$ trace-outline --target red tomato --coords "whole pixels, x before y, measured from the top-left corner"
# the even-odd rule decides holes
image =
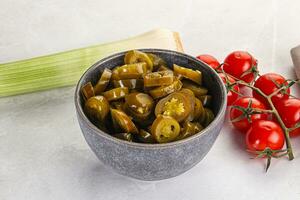
[[[287,128],[291,128],[295,126],[296,124],[300,123],[300,99],[292,98],[288,99],[286,99],[279,101],[275,103],[275,106],[282,120],[286,126]],[[297,129],[289,133],[292,136],[300,135],[300,128],[297,128]]]
[[[255,77],[253,72],[257,70],[257,60],[247,52],[243,51],[235,51],[230,54],[225,58],[223,68],[225,72],[233,76],[238,79],[243,80],[248,83],[249,83],[254,80]]]
[[[255,82],[254,86],[258,88],[264,93],[267,95],[269,95],[273,93],[273,92],[277,90],[284,85],[288,85],[285,78],[282,76],[278,74],[272,73],[268,73],[259,77]],[[288,95],[283,93],[284,92],[280,92],[278,93],[272,97],[272,101],[275,102],[282,99],[288,99],[289,97]],[[268,105],[268,103],[266,99],[262,96],[253,90],[252,92],[254,97],[261,101],[262,102],[266,105]],[[288,88],[287,93],[290,94],[290,88]]]
[[[278,150],[282,149],[285,140],[284,137],[284,133],[281,127],[276,123],[272,121],[264,120],[256,120],[251,126],[246,135],[246,144],[248,149],[254,151],[262,151],[266,149],[267,147],[273,150]]]
[[[214,57],[210,55],[206,54],[202,54],[204,55],[200,55],[196,57],[198,59],[202,61],[213,68],[213,69],[217,69],[220,65],[219,61]]]
[[[266,109],[266,107],[263,103],[256,99],[252,97],[242,97],[235,101],[230,111],[230,118],[234,127],[241,131],[246,131],[250,128],[251,124],[247,119],[246,117],[238,121],[232,121],[240,117],[243,113],[242,111],[234,107],[235,106],[239,106],[245,108],[247,108],[249,105],[250,100],[252,102],[251,107],[251,108],[258,109]],[[251,117],[251,121],[253,122],[257,120],[263,119],[267,119],[268,118],[268,114],[264,113],[260,114],[252,114]]]
[[[227,76],[228,78],[229,83],[226,82],[226,78],[224,74],[223,73],[219,73],[219,75],[222,79],[224,83],[227,88],[228,92],[227,90],[227,105],[232,105],[237,99],[239,95],[237,93],[230,91],[233,90],[239,92],[239,86],[237,84],[233,86],[230,86],[231,83],[232,85],[235,81],[234,79],[229,76]]]

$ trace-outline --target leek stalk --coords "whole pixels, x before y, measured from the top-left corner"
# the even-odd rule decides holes
[[[0,64],[0,97],[1,97],[39,91],[61,87],[74,85],[87,68],[97,61],[105,57],[117,52],[140,48],[158,48],[175,50],[179,51],[183,51],[178,33],[165,29],[157,29],[128,39],[119,41],[78,49],[29,59]]]

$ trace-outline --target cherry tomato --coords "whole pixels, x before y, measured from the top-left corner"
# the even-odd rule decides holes
[[[250,100],[251,101],[251,105],[250,108],[259,109],[266,109],[266,107],[263,103],[256,99],[252,97],[242,97],[235,101],[230,111],[230,118],[234,127],[241,131],[246,131],[250,128],[251,124],[247,119],[247,116],[244,117],[237,121],[233,121],[240,118],[241,117],[243,117],[243,112],[237,108],[233,107],[235,106],[239,106],[243,108],[247,108],[250,104]],[[260,113],[258,114],[253,114],[251,115],[251,119],[252,123],[257,120],[263,119],[267,119],[268,118],[268,114],[264,113]]]
[[[278,74],[272,73],[268,73],[259,77],[255,82],[254,86],[258,88],[264,93],[267,95],[269,95],[273,93],[273,92],[277,90],[284,85],[288,85],[285,78],[282,76]],[[276,95],[272,97],[272,100],[274,103],[279,100],[284,99],[288,99],[289,97],[288,95],[283,93],[283,91],[276,94]],[[266,99],[262,96],[253,90],[253,96],[262,102],[266,105],[268,105],[268,103]],[[289,94],[290,94],[290,88],[288,88],[286,92]]]
[[[267,120],[256,120],[251,126],[246,135],[246,144],[248,149],[254,151],[262,151],[266,149],[267,148],[269,148],[273,150],[281,150],[284,144],[284,134],[282,128],[275,122]]]
[[[202,54],[204,55],[200,55],[196,57],[198,59],[202,61],[211,67],[216,70],[217,69],[219,68],[220,64],[218,60],[214,57],[210,55],[206,54]]]
[[[232,86],[230,85],[236,82],[235,81],[232,77],[228,76],[227,75],[228,81],[227,83],[226,78],[224,74],[223,73],[219,73],[219,75],[222,79],[227,89],[227,104],[228,106],[233,104],[238,98],[239,95],[236,93],[230,90],[233,90],[237,92],[241,91],[239,90],[239,86],[237,84]]]
[[[247,52],[243,51],[236,51],[231,53],[225,58],[223,68],[225,72],[233,76],[238,79],[242,80],[248,83],[252,82],[255,78],[255,74],[254,74],[257,69],[257,61],[252,55]]]
[[[295,126],[296,124],[300,123],[300,99],[294,98],[289,98],[291,99],[286,99],[276,102],[275,105],[276,108],[279,113],[280,116],[287,128],[291,128]],[[291,132],[290,131],[290,136],[293,136],[300,135],[300,128],[298,128]]]

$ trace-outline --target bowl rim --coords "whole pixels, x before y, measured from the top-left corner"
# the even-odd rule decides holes
[[[79,121],[79,116],[86,124],[90,128],[94,130],[94,132],[98,134],[108,140],[112,142],[133,147],[142,148],[151,148],[149,149],[158,148],[166,148],[179,145],[184,144],[201,137],[210,133],[210,130],[217,126],[218,123],[224,123],[222,121],[226,111],[227,102],[227,98],[226,89],[221,78],[219,76],[216,71],[209,66],[205,63],[199,60],[194,57],[184,53],[172,50],[165,49],[149,48],[142,48],[138,49],[133,49],[145,52],[156,53],[169,53],[189,59],[201,65],[204,65],[213,75],[216,79],[218,84],[221,88],[222,98],[222,103],[218,112],[214,119],[209,125],[199,132],[191,136],[184,139],[171,142],[167,143],[163,143],[153,144],[143,143],[131,142],[117,138],[103,131],[94,125],[83,112],[83,108],[80,104],[80,89],[83,83],[84,77],[90,72],[91,72],[100,65],[104,63],[114,59],[124,54],[130,50],[128,50],[113,54],[102,59],[101,59],[88,68],[82,75],[76,85],[74,97],[75,106]]]

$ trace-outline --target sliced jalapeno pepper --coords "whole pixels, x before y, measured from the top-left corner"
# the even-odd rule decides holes
[[[205,108],[206,112],[206,119],[203,125],[206,127],[207,126],[214,120],[214,115],[212,111],[213,110],[211,110],[207,108]]]
[[[201,101],[197,98],[195,98],[195,102],[194,113],[194,120],[196,120],[200,118],[201,116],[205,111]]]
[[[153,89],[149,91],[150,95],[155,99],[157,99],[165,96],[176,91],[179,91],[181,89],[182,85],[181,81],[176,79],[175,79],[173,83],[167,86],[163,86]]]
[[[156,142],[152,135],[152,134],[147,131],[146,131],[143,129],[142,128],[137,136],[137,138],[140,142],[147,143],[154,143]]]
[[[190,90],[186,88],[184,88],[180,90],[180,92],[187,96],[189,99],[190,104],[189,102],[190,106],[191,104],[191,112],[190,112],[188,117],[187,119],[188,121],[192,121],[194,119],[194,115],[195,101],[195,97],[194,93]]]
[[[109,103],[108,102],[105,97],[101,96],[96,96],[89,98],[85,103],[84,110],[87,115],[91,121],[96,122],[103,122],[105,119],[109,111],[110,107]]]
[[[154,121],[151,127],[151,133],[155,140],[160,143],[164,143],[174,141],[179,134],[180,132],[180,126],[178,122],[173,118],[169,116],[159,115]]]
[[[158,71],[163,71],[170,70],[171,72],[171,69],[166,66],[162,65],[158,67],[157,70]]]
[[[173,83],[174,77],[173,72],[169,70],[165,71],[163,71],[148,73],[144,76],[144,85],[145,87],[162,86],[169,85]]]
[[[116,109],[112,109],[110,110],[112,118],[115,122],[121,129],[127,133],[132,133],[137,134],[138,132],[138,130],[135,125],[131,120],[129,116],[125,113],[122,111]]]
[[[160,66],[167,66],[167,63],[160,57],[154,54],[148,53],[147,54],[148,56],[151,60],[153,64],[153,70],[157,70]]]
[[[116,100],[123,98],[129,93],[127,87],[118,87],[120,88],[115,88],[110,90],[103,93],[104,97],[109,101]]]
[[[133,89],[142,89],[143,87],[144,82],[143,79],[126,79],[122,80],[115,80],[113,81],[114,87],[127,87],[127,88],[132,90]]]
[[[155,114],[156,116],[163,115],[170,116],[172,117],[179,122],[181,122],[188,118],[192,110],[192,106],[189,97],[182,93],[178,92],[175,92],[160,100],[157,104],[155,108]]]
[[[189,89],[194,92],[195,96],[199,98],[199,97],[207,94],[208,90],[205,88],[201,86],[197,85],[190,81],[184,80],[182,80],[183,86],[183,88],[185,88]]]
[[[196,122],[196,123],[191,122],[187,121],[183,124],[183,127],[178,137],[177,136],[178,141],[179,139],[183,139],[191,136],[201,131],[203,128],[201,124]]]
[[[174,63],[173,68],[175,74],[179,74],[183,76],[183,77],[188,79],[200,85],[202,84],[202,74],[199,70],[195,70],[179,66],[175,64]]]
[[[125,64],[131,64],[141,62],[145,62],[147,65],[147,71],[151,72],[153,69],[153,65],[152,61],[146,53],[136,50],[131,50],[133,51],[128,51],[125,55],[124,60]]]
[[[106,88],[110,81],[112,75],[112,71],[110,69],[106,68],[105,68],[99,80],[95,86],[94,85],[94,90],[96,95],[100,95],[101,93],[105,91]]]
[[[119,134],[114,134],[113,136],[122,140],[128,141],[131,142],[133,141],[133,137],[131,133],[117,133]]]
[[[111,106],[116,109],[119,110],[124,111],[125,107],[124,106],[124,102],[120,101],[113,101],[115,102],[111,102]]]
[[[203,96],[199,96],[199,98],[201,101],[203,105],[203,106],[207,107],[211,106],[212,98],[212,96],[210,95],[205,95]]]
[[[143,114],[152,112],[153,107],[154,103],[152,97],[147,94],[143,93],[131,93],[127,95],[126,94],[125,101],[129,108],[137,113]]]
[[[213,120],[214,119],[214,115],[212,111],[210,109],[206,108],[204,108],[204,110],[203,115],[199,118],[199,122],[205,127],[209,125]]]
[[[115,68],[112,72],[112,80],[133,79],[139,79],[143,77],[143,76],[147,71],[146,63],[144,62],[139,62],[141,63],[128,64]]]
[[[82,94],[85,100],[87,100],[92,97],[95,96],[94,90],[92,85],[91,82],[88,82],[88,83],[84,85],[81,89]]]

